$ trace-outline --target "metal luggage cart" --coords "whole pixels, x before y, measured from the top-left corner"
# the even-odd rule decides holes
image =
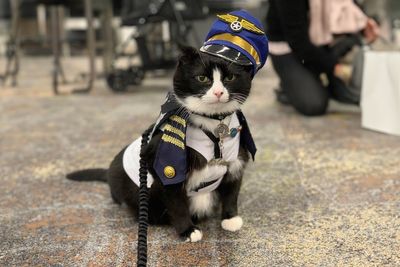
[[[130,85],[140,85],[144,77],[146,72],[165,69],[171,69],[176,65],[177,51],[177,47],[179,43],[187,43],[188,35],[192,34],[196,42],[200,42],[195,30],[193,28],[192,21],[206,18],[208,14],[208,9],[202,0],[197,1],[183,0],[152,0],[148,1],[128,0],[122,1],[121,18],[121,26],[135,26],[137,31],[124,41],[115,55],[114,62],[110,70],[106,75],[107,83],[111,90],[117,92],[126,91]],[[127,57],[131,59],[138,56],[142,64],[135,65],[130,62],[127,68],[117,68],[115,62],[122,57]],[[134,39],[137,47],[137,52],[128,54],[124,51],[128,43]]]

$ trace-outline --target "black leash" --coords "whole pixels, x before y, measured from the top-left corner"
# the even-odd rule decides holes
[[[139,217],[138,234],[137,257],[137,267],[145,267],[147,264],[147,241],[148,219],[148,203],[149,195],[147,185],[147,176],[148,170],[146,161],[143,158],[143,148],[147,145],[152,128],[152,126],[142,134],[141,146],[139,175],[140,179],[139,196]]]

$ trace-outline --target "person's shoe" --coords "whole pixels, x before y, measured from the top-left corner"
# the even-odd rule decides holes
[[[339,79],[335,77],[334,78],[330,80],[330,87],[331,97],[335,100],[342,103],[346,104],[359,105],[360,101],[360,89],[345,85],[345,83]]]

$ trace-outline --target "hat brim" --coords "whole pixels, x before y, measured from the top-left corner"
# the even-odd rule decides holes
[[[223,45],[215,44],[208,44],[210,45],[205,45],[200,48],[200,51],[205,53],[219,57],[235,63],[239,65],[248,66],[252,66],[253,64],[248,58],[248,57],[239,51],[235,49]]]

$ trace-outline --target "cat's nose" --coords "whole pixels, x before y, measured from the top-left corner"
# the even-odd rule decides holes
[[[219,91],[214,91],[214,94],[218,99],[221,98],[222,94],[223,96],[223,91],[221,90],[222,91],[217,90]]]

